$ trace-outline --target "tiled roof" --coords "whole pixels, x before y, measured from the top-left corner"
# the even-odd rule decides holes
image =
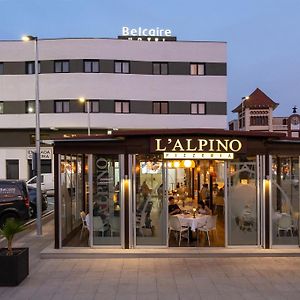
[[[252,108],[256,109],[259,108],[266,109],[270,107],[274,110],[279,104],[275,102],[270,98],[263,92],[258,88],[256,88],[256,90],[251,94],[250,94],[248,99],[242,100],[241,104],[235,108],[232,112],[238,112],[242,110],[242,105],[246,108]]]

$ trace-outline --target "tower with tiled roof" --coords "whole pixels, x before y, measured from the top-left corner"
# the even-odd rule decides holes
[[[273,131],[273,112],[279,104],[275,102],[263,92],[259,88],[255,88],[257,89],[247,97],[243,97],[241,102],[232,112],[238,113],[238,130],[253,131],[251,130],[260,131]]]

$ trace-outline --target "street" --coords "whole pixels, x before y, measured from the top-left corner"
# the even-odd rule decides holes
[[[43,238],[36,237],[34,229],[16,241],[15,247],[29,246],[30,250],[30,275],[17,287],[0,287],[0,300],[11,299],[65,299],[149,299],[252,299],[299,299],[300,285],[300,257],[273,257],[207,258],[135,258],[101,259],[39,259],[39,252],[53,241],[53,221],[49,221],[43,228]]]

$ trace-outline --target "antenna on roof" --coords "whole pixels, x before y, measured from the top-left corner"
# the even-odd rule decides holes
[[[291,109],[293,109],[293,114],[296,114],[297,112],[297,107],[295,106]]]

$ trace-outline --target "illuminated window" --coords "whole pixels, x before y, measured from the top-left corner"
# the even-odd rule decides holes
[[[98,73],[99,71],[99,61],[97,60],[85,60],[84,63],[84,72],[89,73]]]
[[[168,73],[168,63],[153,63],[153,74],[156,75],[167,75]]]
[[[153,114],[168,114],[169,112],[168,106],[168,102],[153,102]]]
[[[55,73],[68,73],[69,71],[69,61],[67,60],[62,60],[60,61],[55,61],[54,64],[54,69]]]
[[[115,73],[129,73],[129,62],[127,61],[115,61]]]
[[[191,112],[191,114],[205,114],[206,112],[206,110],[205,103],[198,102],[194,102],[192,103],[191,104],[191,108],[190,106]]]
[[[205,75],[205,71],[204,64],[191,63],[190,66],[190,74],[193,75]]]
[[[31,101],[26,101],[25,104],[26,108],[24,109],[26,109],[26,113],[28,114],[35,113],[35,101],[33,100],[29,100]]]
[[[3,114],[4,112],[4,103],[2,100],[0,103],[0,114]]]
[[[115,113],[128,113],[130,112],[130,108],[129,101],[115,101]]]
[[[55,113],[66,113],[70,112],[70,101],[68,100],[59,100],[54,102],[55,106]]]

